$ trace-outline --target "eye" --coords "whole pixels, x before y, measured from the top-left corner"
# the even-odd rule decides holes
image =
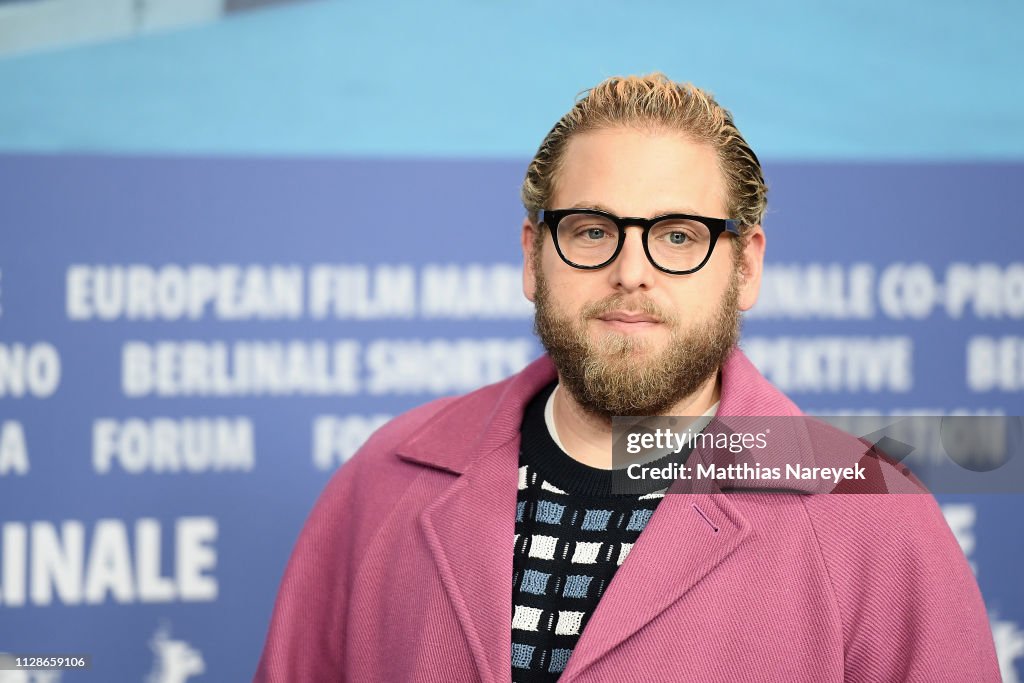
[[[678,249],[687,249],[696,248],[699,244],[707,241],[709,237],[707,227],[698,222],[681,219],[674,219],[660,222],[653,227],[650,236],[659,247]]]
[[[572,238],[584,241],[600,241],[608,238],[612,235],[605,226],[590,224],[592,225],[581,225],[574,228],[572,234]]]
[[[559,223],[558,228],[559,237],[563,238],[563,245],[571,242],[581,248],[605,247],[610,244],[614,245],[619,237],[616,225],[602,216],[587,214],[571,214]]]
[[[695,236],[688,231],[676,228],[677,229],[667,230],[656,235],[654,237],[665,245],[671,247],[676,247],[691,246],[695,240]]]

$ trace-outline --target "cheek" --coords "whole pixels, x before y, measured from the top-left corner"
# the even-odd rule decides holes
[[[707,315],[706,301],[700,296],[675,296],[672,301],[672,306],[681,326],[686,327],[691,326],[695,321],[704,319]]]
[[[557,281],[548,280],[549,298],[559,311],[566,315],[575,317],[586,302],[580,296],[579,289],[568,283]]]
[[[705,312],[717,310],[723,297],[728,289],[734,276],[734,269],[731,252],[727,250],[721,250],[726,253],[719,254],[717,248],[713,259],[697,274],[696,286],[694,296],[690,299],[697,299],[692,304]]]
[[[557,254],[552,244],[545,244],[538,260],[537,267],[541,269],[544,278],[552,295],[560,298],[570,290],[578,286],[575,278],[577,274],[575,270],[565,264]]]
[[[595,291],[592,296],[587,296],[590,291],[585,274],[572,271],[559,260],[558,264],[551,266],[544,264],[544,276],[547,292],[547,298],[552,307],[563,315],[575,318],[585,305],[601,298]]]
[[[563,275],[565,270],[569,268],[567,267],[558,255],[551,240],[550,235],[545,234],[546,240],[543,245],[541,255],[541,262],[545,268],[545,273],[550,276],[554,276]]]
[[[675,292],[671,298],[671,302],[682,326],[686,327],[697,321],[707,320],[716,313],[727,283],[724,279],[720,283],[716,277],[714,282],[702,281],[686,283],[693,286]]]

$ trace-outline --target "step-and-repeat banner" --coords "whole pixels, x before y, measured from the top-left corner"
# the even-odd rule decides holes
[[[89,672],[2,672],[0,681],[239,681],[252,677],[279,581],[302,522],[330,475],[389,417],[439,396],[462,393],[514,373],[538,355],[530,304],[522,297],[518,188],[527,162],[133,158],[0,155],[0,642],[7,652],[89,654]],[[807,410],[821,414],[1024,415],[1024,231],[1017,196],[1024,181],[1022,165],[770,164],[767,262],[761,300],[745,321],[742,346],[765,374]],[[1024,559],[1024,497],[944,494],[939,502],[982,587],[1007,682],[1024,672],[1024,594],[1018,575]]]

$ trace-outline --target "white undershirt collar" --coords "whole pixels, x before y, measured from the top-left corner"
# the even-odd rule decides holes
[[[554,399],[555,394],[559,391],[560,385],[556,384],[547,401],[545,407],[544,415],[547,428],[553,440],[563,452],[568,452],[560,440],[555,424],[553,411]],[[717,401],[701,416],[705,418],[711,418],[716,415],[720,401]]]

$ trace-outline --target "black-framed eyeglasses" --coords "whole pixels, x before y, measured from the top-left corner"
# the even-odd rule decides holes
[[[541,221],[548,226],[557,252],[565,263],[579,269],[598,269],[608,265],[619,255],[625,242],[627,225],[643,227],[642,244],[649,261],[660,271],[681,275],[696,272],[706,265],[721,234],[725,232],[740,235],[740,221],[733,219],[712,218],[685,214],[668,214],[652,218],[620,217],[595,209],[542,210]]]

